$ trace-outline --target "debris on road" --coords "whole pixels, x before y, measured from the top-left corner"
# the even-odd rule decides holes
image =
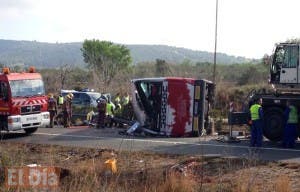
[[[117,160],[114,158],[112,158],[107,160],[103,163],[105,164],[106,170],[105,169],[106,174],[113,174],[117,173]]]

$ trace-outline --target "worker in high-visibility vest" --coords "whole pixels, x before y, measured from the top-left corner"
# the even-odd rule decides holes
[[[120,104],[121,100],[120,97],[120,93],[118,93],[115,95],[114,104],[116,105]]]
[[[287,102],[287,106],[284,113],[285,126],[284,130],[283,143],[282,142],[283,147],[294,148],[295,144],[295,141],[297,137],[297,133],[298,117],[298,111],[297,107],[290,103],[292,102],[288,100]]]
[[[124,106],[128,104],[130,100],[129,94],[127,93],[123,96],[122,101],[122,105]]]
[[[262,141],[263,137],[262,133],[263,127],[263,116],[262,103],[262,99],[260,98],[255,101],[255,102],[250,108],[251,122],[252,120],[251,131],[251,137],[250,146],[253,147],[261,147],[262,145]]]
[[[64,98],[61,94],[58,96],[57,103],[59,106],[62,106],[64,101]]]
[[[112,127],[113,123],[113,120],[115,107],[114,103],[111,100],[111,98],[109,94],[107,97],[106,111],[106,115],[107,125],[110,127]]]

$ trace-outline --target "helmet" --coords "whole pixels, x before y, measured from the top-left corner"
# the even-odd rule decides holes
[[[105,97],[107,98],[107,102],[111,102],[111,97],[112,96],[108,95]]]
[[[48,96],[49,98],[53,98],[55,96],[51,93],[49,93]]]
[[[108,100],[106,96],[105,95],[101,95],[101,97],[100,98],[106,101]]]
[[[73,99],[74,95],[72,93],[68,93],[67,98],[72,99]]]

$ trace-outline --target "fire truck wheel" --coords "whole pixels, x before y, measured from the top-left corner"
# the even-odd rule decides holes
[[[265,137],[272,141],[279,141],[282,139],[284,122],[283,117],[283,111],[281,108],[277,107],[270,107],[272,108],[267,108],[264,112],[264,123],[263,132]]]
[[[26,128],[28,129],[24,129],[26,134],[31,134],[35,132],[35,130],[36,132],[38,128]]]

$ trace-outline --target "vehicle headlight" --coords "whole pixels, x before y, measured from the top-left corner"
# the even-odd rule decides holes
[[[9,118],[8,121],[9,124],[21,122],[21,118],[20,117],[16,117],[14,118]]]
[[[45,113],[47,114],[43,114],[43,118],[45,119],[49,119],[50,117],[49,113]]]

